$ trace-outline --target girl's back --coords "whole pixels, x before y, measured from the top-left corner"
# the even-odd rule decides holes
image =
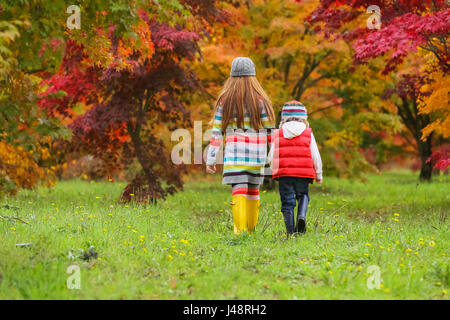
[[[264,165],[266,161],[268,139],[271,135],[271,131],[274,127],[274,116],[270,100],[261,87],[255,77],[231,77],[227,81],[216,103],[214,116],[212,137],[208,155],[207,165],[215,164],[218,151],[220,147],[224,133],[226,133],[224,159],[223,184],[248,183],[261,184],[264,177]]]
[[[270,100],[267,96],[255,77],[256,73],[253,62],[248,58],[240,57],[233,60],[230,77],[226,82],[223,89],[216,102],[214,112],[212,136],[208,151],[207,164],[207,171],[214,174],[218,151],[223,141],[223,133],[226,133],[224,159],[223,184],[232,184],[232,208],[234,227],[234,232],[238,234],[246,230],[250,231],[255,229],[257,223],[259,211],[259,186],[264,180],[264,167],[266,160],[268,136],[270,137],[273,126],[274,120],[274,115]]]

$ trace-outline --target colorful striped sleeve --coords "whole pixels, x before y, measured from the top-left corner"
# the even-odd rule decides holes
[[[267,137],[269,145],[271,144],[273,132],[275,128],[273,123],[270,120],[267,114],[266,108],[264,104],[265,103],[261,103],[261,118],[263,126],[263,128],[267,130]]]
[[[222,106],[218,106],[216,113],[214,114],[214,118],[211,136],[210,144],[208,149],[206,165],[215,165],[217,160],[217,155],[220,149],[223,140],[222,125]]]

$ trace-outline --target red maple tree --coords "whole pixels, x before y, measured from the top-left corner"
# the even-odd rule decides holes
[[[354,50],[354,64],[366,63],[371,59],[382,56],[387,59],[382,73],[386,75],[396,70],[409,54],[421,48],[433,54],[438,62],[436,66],[446,73],[450,72],[450,48],[447,43],[450,26],[450,10],[445,0],[325,0],[321,0],[318,7],[309,18],[309,23],[316,24],[316,30],[321,30],[328,36],[332,35],[352,41]],[[429,160],[432,154],[431,143],[431,135],[421,141],[422,129],[430,123],[429,115],[420,114],[417,106],[419,98],[425,93],[419,92],[420,85],[427,81],[425,77],[413,75],[404,75],[398,83],[397,88],[388,91],[385,96],[389,97],[395,94],[401,99],[396,104],[399,116],[414,138],[422,164],[420,179],[431,180],[432,164]],[[380,9],[381,28],[377,29],[364,26],[355,28],[352,22],[364,15],[368,16],[366,12],[367,7],[377,5]]]
[[[185,97],[188,92],[201,89],[201,84],[187,62],[192,61],[201,55],[198,42],[202,36],[206,35],[206,25],[215,19],[224,19],[220,12],[214,5],[214,1],[185,0],[179,2],[188,3],[193,17],[201,21],[196,28],[187,28],[179,23],[174,25],[159,20],[145,11],[140,10],[140,17],[150,37],[152,53],[150,55],[137,45],[124,47],[124,41],[115,31],[112,25],[107,32],[111,45],[109,53],[114,57],[113,63],[106,66],[86,63],[87,57],[83,46],[72,41],[67,41],[65,57],[59,71],[45,82],[49,87],[40,100],[40,106],[52,113],[75,118],[69,126],[73,133],[72,144],[103,160],[108,169],[108,175],[120,168],[127,166],[136,158],[143,170],[126,186],[121,198],[126,201],[133,199],[143,201],[154,201],[183,187],[181,175],[186,168],[172,164],[170,153],[160,134],[161,128],[173,129],[191,124]],[[79,103],[89,105],[89,109],[84,113],[77,116],[71,111]]]

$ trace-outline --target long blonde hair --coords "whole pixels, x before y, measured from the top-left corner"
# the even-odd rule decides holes
[[[222,105],[222,130],[225,131],[232,118],[236,118],[238,128],[244,128],[244,115],[246,111],[249,114],[251,127],[256,130],[263,128],[261,117],[260,103],[264,104],[269,121],[273,124],[275,120],[274,112],[271,101],[257,80],[255,76],[244,76],[242,77],[231,77],[227,79],[221,92],[215,103],[214,110],[214,115],[216,112],[218,107]]]

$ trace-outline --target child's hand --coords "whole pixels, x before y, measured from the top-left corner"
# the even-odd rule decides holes
[[[321,177],[320,179],[316,179],[316,181],[318,184],[322,184],[323,179]]]
[[[214,174],[216,171],[216,166],[214,165],[207,165],[206,168],[207,173]]]

